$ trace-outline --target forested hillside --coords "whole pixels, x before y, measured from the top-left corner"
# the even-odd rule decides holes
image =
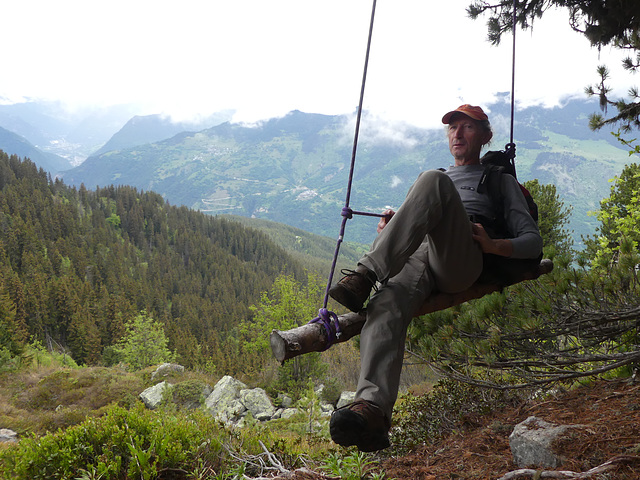
[[[239,351],[228,343],[229,331],[240,322],[250,318],[249,306],[257,302],[262,292],[268,290],[277,276],[283,272],[301,281],[305,270],[264,234],[227,219],[220,219],[187,209],[170,206],[157,194],[125,186],[101,188],[95,191],[67,186],[36,167],[30,160],[8,155],[0,151],[0,317],[4,344],[17,351],[29,338],[67,350],[77,362],[90,364],[107,363],[110,350],[124,333],[125,324],[143,310],[163,324],[172,350],[176,351],[182,363],[189,366],[208,360],[223,368],[234,364]]]

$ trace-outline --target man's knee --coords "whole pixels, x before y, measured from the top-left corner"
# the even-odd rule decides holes
[[[411,307],[414,302],[413,297],[420,294],[411,285],[407,284],[397,277],[394,277],[383,284],[371,298],[367,307],[368,314],[374,317],[378,316],[394,318],[394,321],[411,317],[413,312]]]
[[[421,189],[428,189],[430,190],[435,188],[439,191],[446,189],[454,188],[453,182],[447,174],[440,170],[435,169],[431,170],[427,170],[420,173],[415,183]]]

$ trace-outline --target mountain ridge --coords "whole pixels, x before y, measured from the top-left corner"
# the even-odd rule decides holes
[[[52,153],[43,151],[32,144],[23,137],[0,126],[0,148],[20,157],[29,158],[39,167],[53,174],[69,169],[73,166],[67,159]]]
[[[283,117],[267,120],[251,126],[227,122],[198,132],[178,134],[170,139],[90,157],[85,163],[63,174],[64,180],[71,184],[103,185],[132,183],[139,188],[155,190],[174,204],[181,204],[213,215],[226,213],[275,221],[318,234],[332,236],[338,229],[348,181],[353,141],[353,117],[310,114],[294,110]],[[576,237],[594,232],[595,220],[587,213],[598,208],[600,199],[608,195],[608,179],[619,173],[628,161],[628,154],[609,133],[588,131],[588,115],[598,108],[596,103],[573,100],[561,108],[528,107],[518,112],[515,134],[519,178],[521,182],[536,178],[542,183],[556,183],[561,200],[574,207],[572,226]],[[387,206],[398,207],[402,202],[407,190],[421,171],[431,168],[447,167],[451,162],[444,133],[437,130],[398,125],[391,127],[364,113],[353,178],[351,206],[354,210],[380,213]],[[508,108],[505,101],[499,101],[490,107],[495,136],[491,150],[508,143]],[[349,226],[350,240],[369,244],[376,235],[373,221],[359,219]]]
[[[129,185],[160,193],[167,201],[213,214],[233,214],[276,221],[316,234],[333,236],[337,233],[346,196],[355,127],[355,115],[327,115],[294,110],[285,116],[261,121],[251,125],[225,122],[200,130],[198,121],[175,123],[160,115],[129,116],[124,126],[114,126],[128,111],[125,106],[95,113],[80,112],[63,119],[60,106],[29,104],[0,106],[0,127],[10,123],[44,153],[58,153],[75,165],[81,152],[88,152],[88,159],[74,168],[50,166],[30,151],[11,152],[10,144],[0,145],[6,152],[28,157],[73,185]],[[617,175],[630,160],[628,153],[609,131],[589,131],[588,116],[599,109],[597,102],[571,98],[561,106],[552,108],[533,106],[516,109],[514,137],[517,148],[518,177],[522,182],[536,178],[542,183],[555,183],[562,201],[574,207],[570,226],[578,243],[581,236],[594,233],[596,221],[588,212],[598,209],[600,200],[609,194],[609,179]],[[396,208],[401,204],[408,188],[423,169],[446,167],[452,162],[443,131],[387,122],[364,111],[362,118],[349,207],[355,210],[378,213],[388,206]],[[501,149],[509,140],[510,107],[507,94],[501,94],[493,104],[487,106],[495,133],[491,149]],[[347,229],[348,240],[368,244],[375,238],[375,222],[356,216]],[[110,129],[112,133],[96,148],[96,141]],[[218,112],[217,120],[225,119],[231,112]]]
[[[135,115],[101,147],[89,156],[96,156],[110,151],[131,148],[136,146],[168,139],[183,132],[196,132],[219,124],[231,118],[231,112],[220,112],[201,120],[176,122],[168,117],[159,114],[147,115]]]

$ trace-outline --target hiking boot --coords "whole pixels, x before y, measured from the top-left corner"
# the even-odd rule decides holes
[[[390,422],[380,408],[373,403],[362,399],[356,399],[355,401],[334,411],[330,420],[330,432],[332,440],[339,445],[346,447],[354,445],[362,452],[374,452],[390,446],[388,432],[390,428]]]
[[[332,298],[353,312],[359,312],[362,308],[376,282],[375,274],[362,265],[358,265],[357,270],[342,270],[341,272],[344,276],[337,284],[330,288],[329,293]]]

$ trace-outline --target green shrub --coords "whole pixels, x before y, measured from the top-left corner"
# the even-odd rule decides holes
[[[0,372],[9,372],[17,369],[20,363],[20,357],[14,356],[11,351],[3,346],[0,346]]]
[[[265,455],[265,448],[288,469],[294,469],[325,458],[332,443],[316,435],[293,433],[288,424],[275,422],[249,424],[243,429],[227,429],[203,410],[185,411],[166,409],[151,411],[139,404],[130,411],[117,406],[108,407],[102,416],[89,418],[79,424],[41,436],[33,435],[22,438],[19,443],[0,449],[0,478],[20,480],[97,479],[143,479],[232,478],[241,470],[250,476],[259,475],[259,468],[250,460]]]
[[[417,445],[428,444],[462,428],[464,419],[475,414],[486,414],[504,406],[518,401],[517,392],[507,392],[478,387],[448,379],[444,379],[437,382],[432,391],[424,395],[417,397],[408,393],[400,396],[394,411],[394,424],[391,434],[393,444],[401,449],[411,448]]]
[[[344,452],[338,453],[333,453],[329,456],[324,468],[332,474],[337,476],[343,480],[381,480],[386,479],[386,475],[381,471],[381,467],[373,454],[366,453],[350,450],[348,454]]]
[[[104,348],[102,354],[101,360],[103,365],[107,367],[115,366],[121,362],[124,362],[125,358],[124,354],[117,346],[111,345]]]
[[[203,405],[206,399],[205,394],[207,390],[207,386],[205,383],[198,380],[187,380],[173,385],[169,391],[169,395],[165,394],[166,400],[171,402],[182,408],[193,409]]]
[[[191,469],[204,462],[217,470],[220,466],[220,452],[223,444],[216,438],[221,437],[221,429],[211,417],[201,413],[182,417],[156,415],[140,406],[130,411],[112,406],[102,418],[90,418],[78,425],[40,437],[33,436],[22,439],[17,446],[0,451],[0,478],[49,480],[77,478],[79,471],[92,472],[103,478],[156,478],[159,471],[174,469]]]
[[[134,318],[125,325],[126,329],[126,333],[117,346],[115,353],[120,358],[134,370],[139,370],[151,366],[166,362],[172,362],[175,358],[175,353],[170,351],[168,347],[168,339],[165,334],[163,325],[160,322],[156,321],[143,310]]]
[[[78,368],[78,365],[70,355],[66,353],[52,352],[49,351],[37,340],[27,346],[26,351],[26,356],[32,359],[34,366],[41,367],[63,367]]]

